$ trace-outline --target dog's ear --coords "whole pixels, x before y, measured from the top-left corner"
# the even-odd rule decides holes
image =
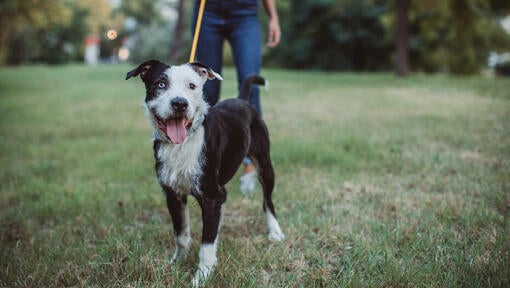
[[[148,78],[151,73],[148,73],[155,69],[156,66],[164,66],[169,67],[165,64],[164,64],[157,60],[153,59],[145,61],[136,68],[128,72],[126,76],[126,80],[127,80],[132,77],[135,77],[139,75],[142,80],[147,83]]]
[[[214,71],[209,67],[199,62],[192,62],[194,63],[190,63],[190,64],[192,68],[199,76],[205,80],[212,80],[214,79],[223,80],[223,79],[220,74],[219,74]]]

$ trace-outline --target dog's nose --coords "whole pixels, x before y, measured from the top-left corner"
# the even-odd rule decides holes
[[[185,99],[181,97],[177,97],[173,99],[172,99],[170,104],[173,109],[178,112],[183,112],[187,109],[188,105],[188,101]]]

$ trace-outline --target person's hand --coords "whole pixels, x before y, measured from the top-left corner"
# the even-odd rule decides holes
[[[275,18],[269,20],[269,24],[268,39],[266,46],[272,48],[276,47],[279,43],[281,38],[281,32],[279,22],[277,18]]]

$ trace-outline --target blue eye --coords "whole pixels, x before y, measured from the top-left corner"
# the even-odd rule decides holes
[[[161,88],[165,88],[166,86],[166,84],[162,81],[161,80],[158,84],[158,87]]]

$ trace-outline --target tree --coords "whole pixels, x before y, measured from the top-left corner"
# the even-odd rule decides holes
[[[139,25],[144,26],[149,26],[153,23],[160,22],[162,21],[162,17],[160,12],[157,8],[156,4],[159,0],[139,0],[135,1],[122,1],[119,11],[127,17],[135,18]]]
[[[83,40],[89,29],[85,20],[88,16],[88,11],[81,7],[67,3],[65,8],[70,12],[70,19],[66,22],[53,21],[44,23],[29,21],[18,21],[18,25],[11,31],[7,43],[7,47],[5,51],[5,58],[4,62],[8,64],[18,64],[30,62],[45,62],[55,64],[79,59],[81,52]]]
[[[397,7],[397,20],[396,27],[397,25],[396,48],[396,61],[395,65],[396,71],[397,76],[403,77],[408,75],[410,70],[409,67],[408,52],[409,54],[408,47],[409,38],[408,31],[408,15],[410,0],[397,0],[396,9]]]
[[[88,15],[86,19],[85,18],[86,23],[89,28],[88,32],[94,34],[101,33],[104,27],[113,28],[119,31],[122,29],[124,18],[119,15],[114,15],[113,10],[108,0],[76,0],[76,5],[88,11]],[[135,2],[133,1],[122,1],[125,2]]]
[[[139,62],[150,58],[167,59],[170,55],[171,51],[176,53],[172,57],[180,58],[179,53],[182,55],[182,42],[185,41],[186,21],[182,14],[178,16],[179,18],[174,19],[175,9],[177,3],[177,10],[182,9],[178,14],[186,12],[185,4],[193,1],[155,0],[142,0],[140,1],[124,1],[117,13],[121,13],[126,17],[132,19],[136,24],[128,33],[129,37],[130,61]],[[177,36],[177,40],[173,39]],[[172,43],[174,45],[171,50]],[[176,23],[178,27],[175,27]],[[177,33],[177,35],[172,34]]]
[[[182,61],[182,57],[184,52],[184,42],[185,18],[186,20],[185,13],[185,3],[184,5],[185,0],[179,0],[177,5],[178,19],[174,29],[173,38],[170,49],[169,55],[169,59],[170,63],[179,63]]]
[[[284,40],[280,48],[276,49],[269,56],[282,66],[301,69],[306,68],[330,70],[352,70],[359,71],[387,69],[390,65],[389,61],[392,44],[387,41],[385,36],[386,32],[381,19],[387,12],[387,6],[384,1],[376,0],[346,0],[342,1],[324,0],[319,1],[307,0],[292,0],[289,13],[279,18],[283,19],[288,18],[283,27]]]
[[[71,18],[72,11],[66,0],[41,1],[35,0],[4,0],[0,2],[0,65],[6,62],[9,51],[9,40],[18,27],[22,27],[31,26],[39,28],[47,28],[53,25],[63,25],[68,24]]]
[[[112,10],[108,0],[77,0],[73,1],[65,0],[44,1],[36,0],[6,0],[0,3],[0,39],[1,63],[16,64],[31,62],[61,63],[63,62],[81,60],[83,56],[84,40],[87,35],[91,33],[97,34],[101,32],[101,28],[107,27],[119,29],[123,26],[122,19],[112,17]]]
[[[510,6],[510,1],[498,0],[430,0],[426,1],[410,1],[408,12],[408,43],[410,59],[409,63],[410,69],[429,73],[442,72],[457,74],[476,74],[485,64],[490,51],[496,51],[510,46],[510,38],[499,26],[497,20],[499,15],[506,15]],[[398,20],[394,20],[386,28],[393,38],[398,39]],[[398,19],[398,9],[394,9],[390,17]],[[395,53],[396,63],[398,63],[399,53],[398,45]],[[400,5],[402,0],[395,0],[395,6]]]

